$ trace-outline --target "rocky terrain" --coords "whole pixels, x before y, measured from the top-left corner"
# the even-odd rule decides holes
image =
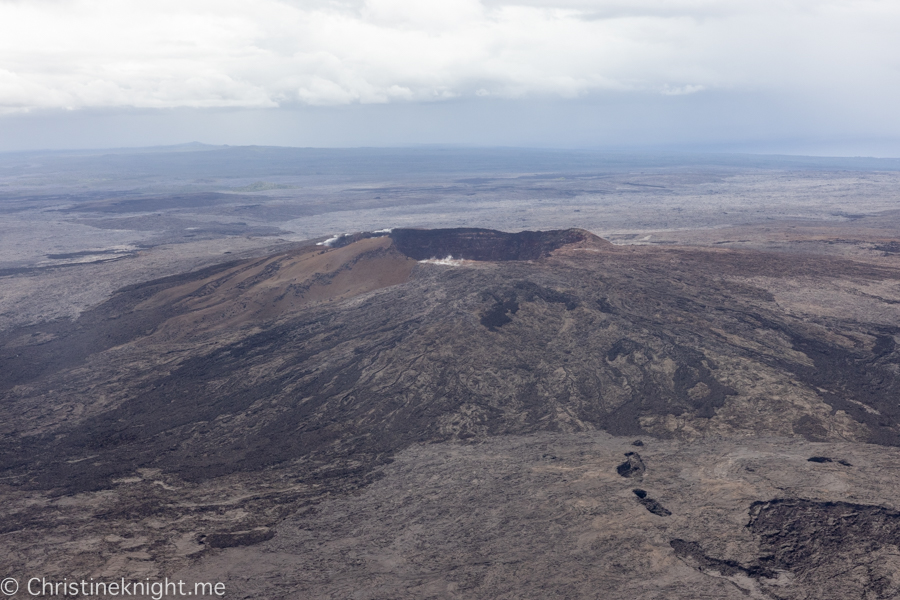
[[[20,325],[0,332],[2,532],[4,572],[53,576],[221,578],[232,597],[413,598],[589,597],[605,598],[891,598],[897,595],[898,518],[895,446],[900,446],[899,266],[889,241],[861,256],[779,252],[719,245],[614,245],[583,229],[512,233],[471,229],[403,229],[337,236],[123,288],[77,318]]]
[[[358,494],[330,499],[296,513],[277,527],[274,538],[256,545],[227,549],[178,575],[228,580],[235,598],[271,598],[645,598],[788,599],[895,598],[900,591],[897,529],[900,519],[894,490],[897,449],[865,445],[814,443],[795,438],[763,438],[697,443],[643,438],[639,451],[646,468],[640,476],[621,477],[615,468],[626,453],[635,451],[632,440],[596,432],[489,438],[464,444],[413,445],[382,471],[383,477]],[[817,463],[807,459],[816,453],[828,453],[851,464]]]
[[[221,581],[233,598],[897,598],[898,506],[900,255],[897,160],[695,155],[604,155],[588,152],[449,149],[317,150],[191,146],[166,149],[0,155],[0,578],[18,577]]]

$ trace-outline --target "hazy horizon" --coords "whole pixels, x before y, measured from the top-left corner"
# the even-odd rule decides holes
[[[716,127],[711,124],[692,132],[691,127],[699,127],[695,119],[673,120],[666,132],[648,125],[616,126],[612,117],[602,115],[578,128],[565,122],[554,128],[554,120],[563,119],[572,106],[561,101],[557,111],[537,110],[525,103],[514,104],[508,111],[479,109],[471,116],[449,106],[398,106],[308,107],[300,109],[234,110],[208,109],[41,111],[31,113],[0,116],[0,152],[71,150],[100,150],[163,147],[197,143],[213,146],[259,146],[293,148],[414,148],[419,147],[522,148],[622,153],[693,153],[892,158],[900,157],[900,138],[868,136],[816,136],[810,130],[796,135],[761,137],[743,136],[740,130],[724,140],[707,134]],[[516,120],[529,121],[528,117],[514,115],[531,111],[539,122],[519,131]],[[427,112],[449,113],[431,118]],[[665,115],[654,114],[661,121]]]

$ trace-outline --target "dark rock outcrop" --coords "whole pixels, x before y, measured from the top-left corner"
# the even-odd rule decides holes
[[[617,467],[617,472],[620,476],[630,478],[640,478],[645,472],[646,468],[639,454],[635,452],[630,452],[625,454],[627,460],[619,465]]]
[[[652,498],[649,498],[646,491],[641,489],[632,489],[633,493],[637,496],[639,503],[643,506],[650,512],[658,516],[669,516],[673,513],[664,507],[656,500]]]
[[[810,462],[818,463],[822,464],[827,463],[837,463],[849,467],[853,465],[846,460],[842,459],[834,459],[829,457],[823,456],[814,456],[807,459],[809,463]]]
[[[526,280],[517,282],[509,288],[493,292],[489,291],[484,293],[482,297],[486,300],[493,300],[494,304],[481,316],[481,324],[492,330],[512,322],[512,315],[516,314],[519,309],[519,302],[534,302],[539,300],[551,304],[563,304],[568,312],[580,306],[580,302],[577,296],[550,288]]]
[[[669,542],[676,555],[687,563],[704,572],[711,572],[720,576],[729,577],[737,575],[743,575],[755,578],[772,578],[776,575],[774,571],[758,565],[744,566],[735,561],[718,559],[707,555],[699,543],[680,539],[674,539]]]
[[[788,498],[754,503],[750,508],[750,518],[746,528],[760,537],[764,559],[777,568],[807,572],[815,568],[845,561],[854,555],[859,557],[889,546],[895,554],[900,547],[900,512],[885,507],[843,502],[819,502],[810,500]]]
[[[834,462],[832,458],[828,457],[820,456],[813,456],[808,459],[807,458],[808,462],[821,463],[830,463]]]
[[[750,565],[712,557],[696,542],[674,539],[669,543],[678,557],[701,571],[724,577],[743,575],[765,584],[780,572],[791,573],[789,587],[780,587],[777,598],[860,598],[885,600],[897,598],[900,593],[900,584],[892,564],[900,549],[900,512],[885,507],[844,502],[823,502],[804,499],[787,498],[753,503],[750,508],[750,519],[746,526],[759,539],[758,556]]]

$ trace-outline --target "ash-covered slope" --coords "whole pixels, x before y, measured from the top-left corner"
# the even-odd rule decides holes
[[[0,391],[79,364],[89,357],[113,347],[152,335],[154,341],[167,340],[170,344],[180,340],[197,341],[236,331],[249,325],[300,312],[309,306],[340,300],[406,281],[416,262],[395,250],[387,237],[362,239],[348,247],[330,249],[312,245],[258,259],[236,261],[123,289],[111,300],[86,313],[75,322],[60,321],[19,329],[7,334],[0,348]]]

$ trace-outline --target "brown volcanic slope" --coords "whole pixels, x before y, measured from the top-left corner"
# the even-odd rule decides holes
[[[296,312],[311,305],[333,302],[407,281],[416,261],[398,252],[386,236],[361,240],[356,243],[330,251],[314,246],[256,261],[243,261],[227,269],[165,289],[136,305],[134,311],[173,312],[179,315],[165,321],[161,327],[177,338],[242,326],[249,322],[260,322]]]
[[[798,437],[814,442],[900,445],[898,328],[885,318],[899,301],[886,295],[900,283],[900,269],[808,255],[798,257],[747,251],[613,246],[581,230],[511,234],[483,230],[394,230],[390,235],[362,234],[265,258],[235,262],[126,289],[72,323],[50,323],[9,333],[1,342],[2,437],[0,451],[5,502],[4,525],[10,569],[29,561],[61,574],[134,573],[134,560],[150,561],[143,572],[160,575],[212,548],[258,543],[271,537],[283,517],[331,493],[366,485],[396,453],[426,443],[481,440],[507,435],[594,432],[701,443],[758,436]],[[801,581],[828,558],[778,554],[772,563],[764,552],[732,564],[698,546],[683,532],[667,537],[661,555],[724,578],[773,581],[780,569]],[[814,312],[777,300],[784,283],[843,286],[884,308],[879,314]],[[783,502],[770,491],[752,501],[774,501],[752,514],[772,546],[765,519],[795,523],[792,511],[827,515],[851,508],[862,519],[894,522],[897,512]],[[62,537],[98,539],[87,518],[102,514],[109,540],[76,552],[41,541]],[[653,495],[639,498],[654,518],[666,518],[659,502]],[[449,255],[467,260],[456,266],[415,262]],[[889,598],[894,583],[860,587]],[[796,544],[831,533],[797,532]],[[124,561],[122,547],[141,548],[132,562]],[[747,515],[744,491],[733,508]],[[615,482],[621,454],[607,467]],[[488,587],[467,596],[491,596]],[[845,531],[871,531],[865,523]],[[892,496],[873,490],[868,499]]]

